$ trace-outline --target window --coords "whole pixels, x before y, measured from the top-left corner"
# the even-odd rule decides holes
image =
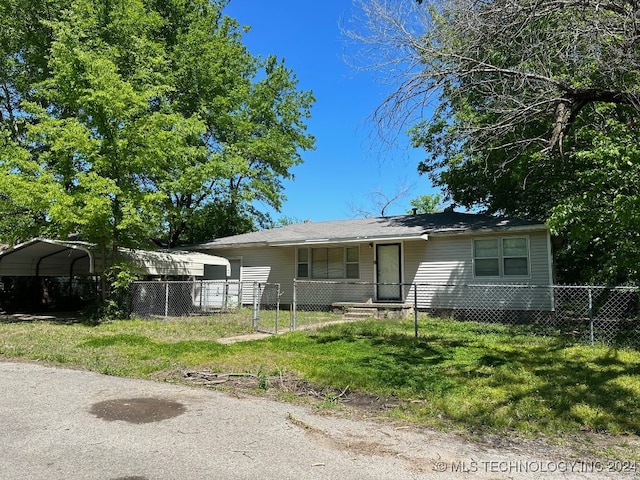
[[[359,247],[323,247],[319,248],[297,248],[297,278],[303,278],[326,279],[355,279],[359,278]]]
[[[301,248],[297,250],[298,255],[297,270],[297,278],[309,278],[309,248]]]
[[[498,240],[495,239],[481,240],[474,240],[474,272],[475,276],[499,276],[499,259]]]
[[[346,253],[346,259],[345,263],[346,273],[346,278],[351,279],[357,279],[360,277],[359,272],[359,247],[348,247],[345,249]]]
[[[502,239],[503,261],[503,271],[505,276],[526,276],[529,274],[528,267],[528,257],[527,238],[506,238]]]
[[[507,237],[509,238],[473,239],[473,246],[474,276],[479,277],[494,277],[529,276],[529,256],[528,239],[525,237]]]

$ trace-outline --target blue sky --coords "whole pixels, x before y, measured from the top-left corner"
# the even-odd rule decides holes
[[[379,209],[371,198],[373,193],[379,191],[391,198],[404,186],[411,186],[411,194],[387,208],[385,215],[400,215],[410,209],[410,200],[422,194],[435,193],[428,178],[417,174],[417,166],[423,155],[422,151],[410,147],[406,135],[401,134],[393,148],[383,147],[369,118],[388,93],[390,86],[376,81],[372,74],[356,71],[344,61],[347,39],[340,33],[340,25],[345,23],[354,15],[351,0],[332,0],[305,2],[290,0],[265,1],[257,0],[232,0],[224,12],[244,25],[251,25],[251,31],[244,36],[244,43],[254,55],[266,56],[272,54],[285,61],[285,65],[296,73],[300,90],[312,90],[316,99],[307,131],[316,137],[316,150],[302,153],[304,163],[292,169],[295,179],[284,183],[286,199],[280,213],[272,212],[273,219],[287,217],[299,220],[324,221],[358,217],[357,210],[367,210],[379,216]]]

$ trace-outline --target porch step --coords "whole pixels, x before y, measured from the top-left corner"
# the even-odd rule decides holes
[[[343,312],[343,320],[361,320],[371,318],[407,318],[413,311],[413,306],[409,304],[394,304],[372,303],[361,303],[340,302],[332,304],[335,313]]]
[[[343,320],[362,320],[370,318],[376,318],[378,313],[376,309],[368,308],[350,307],[352,308],[347,308],[343,316]]]

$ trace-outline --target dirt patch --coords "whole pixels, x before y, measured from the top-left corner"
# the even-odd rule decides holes
[[[318,386],[290,375],[266,376],[262,375],[235,373],[218,373],[202,371],[184,373],[181,380],[194,384],[209,386],[240,393],[254,394],[258,392],[269,397],[276,398],[280,397],[284,394],[292,395],[302,400],[308,400],[313,403],[339,407],[352,410],[351,413],[358,412],[370,416],[376,416],[400,405],[400,401],[393,396],[385,397],[377,396],[351,390],[349,387],[342,389]]]
[[[152,423],[176,417],[185,412],[186,408],[183,404],[176,402],[159,398],[131,398],[127,399],[117,399],[104,401],[96,403],[91,406],[90,413],[106,421],[123,421],[136,424]]]

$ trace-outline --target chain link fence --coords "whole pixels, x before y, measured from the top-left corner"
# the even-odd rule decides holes
[[[491,284],[382,284],[359,282],[295,281],[292,326],[297,328],[326,322],[364,318],[414,318],[417,331],[419,317],[424,315],[458,321],[472,321],[480,323],[478,333],[483,333],[482,324],[528,325],[535,333],[560,336],[572,342],[593,344],[600,343],[619,346],[640,347],[640,290],[634,287],[505,285]],[[381,294],[385,295],[385,301],[379,301]]]
[[[189,316],[199,314],[222,312],[238,307],[243,297],[243,283],[234,281],[140,281],[132,284],[130,293],[131,313],[141,318]]]
[[[408,318],[414,320],[417,335],[419,319],[427,315],[437,318],[478,322],[478,332],[483,333],[482,325],[498,324],[529,326],[535,333],[559,336],[575,343],[602,344],[640,348],[640,289],[633,287],[505,285],[493,284],[381,284],[366,282],[313,281],[294,281],[291,289],[284,291],[278,283],[228,281],[168,281],[134,282],[131,288],[131,314],[141,318],[161,318],[223,314],[230,311],[247,310],[247,320],[256,331],[276,334],[283,331],[308,328],[324,324],[370,318]]]
[[[625,346],[640,348],[640,290],[636,287],[568,286],[555,286],[554,290],[556,307],[553,318],[561,332],[572,337],[581,342],[587,341],[591,344],[598,342],[610,345]]]
[[[278,333],[280,318],[280,285],[254,282],[245,282],[230,280],[203,280],[199,281],[140,281],[132,283],[130,291],[130,315],[140,318],[162,318],[194,316],[208,316],[251,308],[251,314],[247,316],[247,322],[251,322],[255,330],[270,333]]]

